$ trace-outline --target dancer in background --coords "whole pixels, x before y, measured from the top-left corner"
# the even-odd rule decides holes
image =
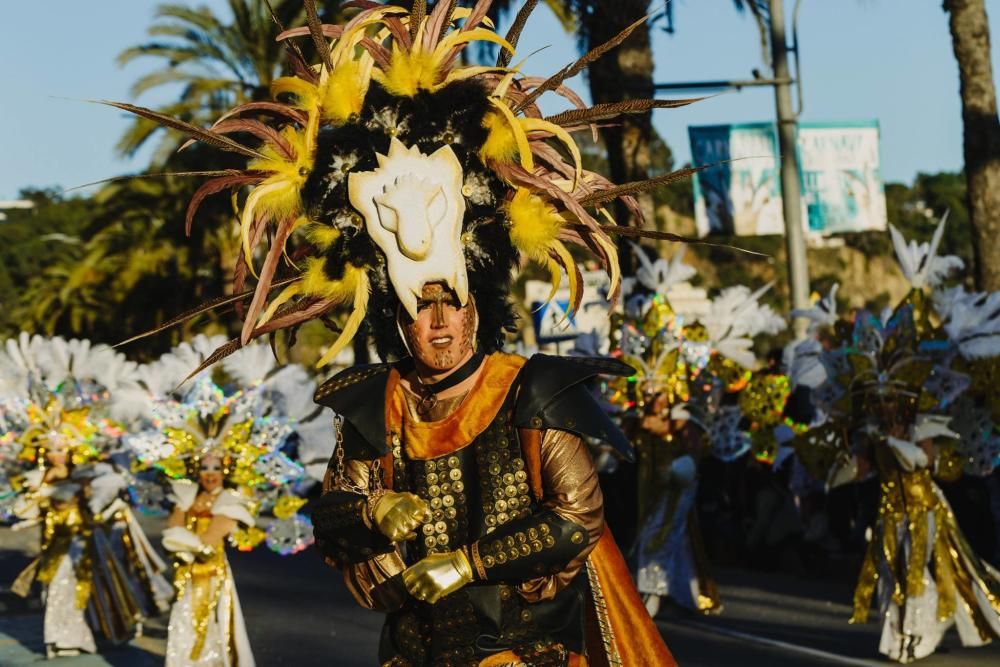
[[[671,290],[695,275],[694,269],[683,263],[683,250],[669,260],[649,258],[645,249],[633,246],[640,268],[626,286],[625,315],[616,353],[635,370],[634,376],[612,383],[610,402],[624,408],[624,417],[639,452],[639,474],[638,585],[650,614],[655,616],[664,597],[687,609],[707,614],[722,610],[716,585],[710,573],[699,529],[695,501],[698,491],[698,462],[710,454],[724,461],[734,461],[751,450],[751,437],[744,425],[744,403],[760,429],[772,423],[763,420],[771,405],[760,394],[764,385],[755,382],[744,397],[756,361],[751,349],[753,338],[763,333],[777,333],[785,322],[759,300],[767,288],[754,293],[742,286],[725,289],[715,300],[701,299],[685,304],[686,310],[677,311],[670,302]]]
[[[309,476],[308,468],[322,472],[333,450],[332,413],[315,408],[308,396],[314,385],[301,365],[278,366],[268,345],[250,345],[213,367],[209,356],[222,340],[198,336],[136,371],[148,391],[142,411],[147,427],[125,437],[141,474],[158,473],[157,479],[168,488],[173,506],[162,544],[174,556],[176,600],[171,611],[167,647],[167,667],[252,665],[254,660],[226,548],[228,544],[246,552],[262,544],[283,555],[299,553],[313,542],[310,519],[298,513],[305,503],[303,494],[319,480]],[[273,515],[265,530],[255,525],[261,512]]]
[[[945,225],[941,221],[930,244],[907,243],[894,227],[890,229],[901,266],[913,289],[895,309],[879,316],[863,311],[856,314],[852,328],[836,327],[851,334],[827,350],[812,344],[796,346],[792,379],[810,387],[821,419],[795,443],[798,454],[813,474],[832,486],[875,475],[880,482],[879,506],[855,593],[852,623],[866,622],[874,597],[882,626],[879,650],[893,660],[906,663],[932,654],[948,629],[954,625],[964,646],[980,646],[1000,636],[1000,574],[971,551],[935,478],[952,479],[961,474],[989,474],[996,462],[1000,448],[991,410],[995,387],[984,381],[1000,350],[1000,301],[996,295],[969,295],[959,288],[944,289],[941,284],[960,261],[935,254]]]
[[[41,529],[41,554],[17,579],[11,589],[21,595],[28,595],[34,581],[43,585],[45,646],[49,658],[97,651],[94,631],[114,643],[126,642],[137,632],[143,619],[166,610],[171,588],[162,575],[167,566],[153,550],[130,510],[127,472],[114,463],[120,444],[123,397],[135,390],[134,365],[106,346],[92,346],[86,341],[24,336],[8,341],[0,357],[0,407],[11,444],[19,448],[15,461],[5,458],[7,479],[14,480],[19,491],[13,509],[16,531],[37,526]]]

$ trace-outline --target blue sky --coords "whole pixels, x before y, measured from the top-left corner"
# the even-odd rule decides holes
[[[135,100],[129,98],[129,84],[156,65],[152,60],[118,68],[114,58],[122,49],[144,41],[157,0],[50,0],[46,2],[4,2],[0,14],[0,198],[10,198],[28,186],[71,186],[144,168],[148,152],[128,161],[115,155],[113,145],[128,123],[120,112],[81,100],[107,98],[153,106],[164,99],[152,95]],[[804,0],[800,17],[806,121],[878,120],[881,124],[883,173],[887,180],[910,181],[918,171],[958,170],[962,164],[960,108],[957,67],[952,54],[947,21],[939,0]],[[735,13],[731,0],[674,0],[676,33],[672,36],[653,29],[657,82],[745,78],[761,64],[756,30],[750,17]],[[718,96],[684,109],[656,111],[655,124],[681,163],[689,158],[687,126],[772,119],[774,94],[764,88]],[[546,45],[551,47],[533,57],[526,71],[548,75],[576,56],[575,46],[545,10],[539,10],[532,28],[521,38],[522,55]],[[1000,0],[986,0],[994,43],[993,73],[1000,71]],[[225,11],[225,0],[192,1]],[[585,95],[587,82],[580,76],[570,84]]]

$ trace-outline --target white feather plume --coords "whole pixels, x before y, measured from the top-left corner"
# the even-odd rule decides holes
[[[834,283],[830,289],[829,293],[818,300],[809,308],[792,310],[792,318],[804,318],[809,320],[809,331],[814,332],[818,329],[824,326],[831,326],[836,323],[838,317],[836,296],[839,289],[839,283]]]
[[[299,457],[310,475],[320,481],[334,447],[333,412],[314,403],[312,398],[317,384],[304,367],[298,364],[278,365],[269,346],[261,342],[242,348],[222,361],[221,365],[233,389],[244,391],[243,401],[255,411],[272,415],[297,434]],[[177,346],[157,360],[140,368],[138,372],[146,388],[146,417],[167,417],[180,383],[218,347],[226,342],[225,336],[199,336]],[[197,389],[198,384],[209,378],[215,366],[205,369],[180,391]]]
[[[636,280],[646,288],[659,294],[666,294],[672,286],[688,280],[696,274],[696,269],[682,261],[687,247],[682,244],[670,259],[658,258],[655,262],[650,260],[639,244],[631,243],[634,254],[638,260],[640,265],[636,272]]]
[[[962,356],[971,359],[991,357],[1000,355],[1000,292],[986,293],[969,293],[959,286],[950,289],[936,291],[933,296],[935,307],[943,322],[943,327],[949,337],[957,346]]]
[[[894,225],[889,225],[891,238],[902,272],[913,288],[918,289],[937,286],[951,273],[964,267],[963,261],[957,256],[938,256],[937,254],[948,216],[947,211],[938,224],[929,243],[918,243],[912,239],[909,243]]]
[[[709,339],[720,354],[750,369],[755,364],[756,358],[752,350],[754,337],[763,334],[775,334],[786,328],[786,322],[770,306],[760,303],[759,299],[772,287],[773,282],[754,292],[742,285],[726,288],[713,300],[709,312],[702,320],[708,334]]]
[[[134,416],[131,399],[139,389],[137,365],[107,345],[76,339],[67,340],[59,337],[46,337],[22,332],[17,338],[7,340],[0,351],[0,397],[7,399],[32,398],[31,392],[38,390],[53,392],[65,383],[70,383],[84,392],[89,392],[93,384],[107,392],[106,408],[114,419],[129,419]]]

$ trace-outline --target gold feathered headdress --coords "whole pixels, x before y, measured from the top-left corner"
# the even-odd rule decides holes
[[[355,335],[367,312],[381,356],[401,353],[393,318],[414,282],[415,265],[432,262],[456,291],[468,290],[480,305],[479,349],[496,350],[513,319],[507,302],[512,270],[523,261],[535,261],[550,272],[554,286],[567,274],[573,311],[579,306],[583,284],[570,246],[589,251],[611,276],[611,300],[617,299],[620,280],[616,247],[608,234],[637,231],[617,226],[605,206],[619,199],[641,220],[634,196],[678,175],[617,186],[583,167],[573,134],[619,116],[693,101],[634,100],[588,107],[562,83],[626,39],[645,18],[547,79],[527,76],[510,60],[527,15],[536,3],[529,1],[505,38],[495,33],[487,12],[493,0],[479,0],[471,9],[440,1],[427,13],[426,1],[415,2],[412,11],[367,0],[344,3],[359,10],[345,25],[321,25],[313,0],[303,0],[309,25],[280,32],[294,73],[273,82],[272,100],[238,105],[207,130],[130,104],[109,103],[249,160],[245,170],[216,172],[194,195],[186,216],[189,229],[199,204],[211,194],[231,189],[238,204],[242,248],[236,270],[235,297],[211,307],[248,299],[240,338],[221,348],[210,362],[257,337],[325,315],[336,307],[347,307],[350,313],[320,364],[328,363]],[[444,167],[381,179],[378,193],[355,186],[362,176],[387,170],[405,155],[454,163],[450,176],[435,177]],[[461,50],[474,41],[497,44],[501,55],[495,66],[460,66]],[[576,108],[545,118],[536,102],[545,92],[560,95]],[[295,40],[309,37],[320,62],[308,65]],[[432,253],[438,243],[450,243],[458,252]],[[390,234],[390,243],[376,243],[372,231]],[[458,215],[456,232],[442,221]],[[258,140],[252,147],[231,135]],[[444,254],[453,266],[438,266]],[[245,290],[251,274],[257,285]]]

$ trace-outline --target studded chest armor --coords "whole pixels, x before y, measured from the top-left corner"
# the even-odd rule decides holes
[[[510,376],[511,364],[498,356],[497,368],[511,377],[494,418],[469,443],[428,461],[408,458],[403,436],[385,421],[391,365],[347,369],[317,390],[317,402],[342,415],[343,458],[391,465],[391,489],[412,492],[425,500],[431,508],[431,520],[419,527],[417,538],[395,546],[365,521],[366,495],[357,489],[328,489],[313,511],[317,547],[331,564],[342,567],[397,549],[409,565],[427,556],[468,546],[480,578],[432,605],[406,597],[399,608],[387,614],[379,649],[381,663],[402,667],[475,666],[488,657],[510,651],[532,667],[566,667],[569,653],[584,653],[584,601],[590,596],[588,578],[580,573],[549,598],[529,602],[516,587],[537,577],[559,573],[588,545],[585,529],[536,502],[529,481],[538,470],[529,471],[522,444],[537,456],[540,440],[518,441],[521,431],[533,439],[550,428],[608,441],[631,460],[628,443],[593,398],[583,383],[599,372],[627,376],[633,369],[614,360],[566,359],[537,354]],[[333,457],[330,470],[336,472],[338,461]]]
[[[451,453],[426,461],[409,460],[398,434],[392,434],[393,490],[410,491],[427,501],[432,511],[431,519],[419,528],[407,559],[414,562],[429,554],[451,551],[478,539],[511,521],[531,514],[536,508],[530,493],[526,468],[516,431],[512,423],[513,390],[508,395],[493,422],[468,445]]]

